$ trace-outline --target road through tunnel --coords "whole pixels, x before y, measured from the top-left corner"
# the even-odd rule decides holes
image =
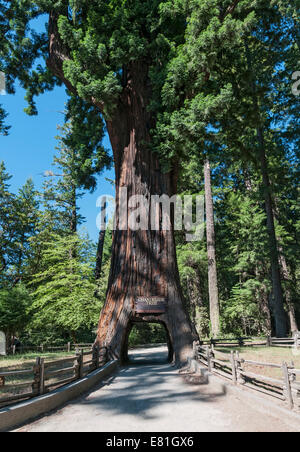
[[[123,362],[131,364],[164,364],[173,361],[173,349],[169,334],[166,326],[163,322],[145,321],[133,321],[129,326],[125,343],[123,349]],[[161,347],[163,343],[165,346]]]

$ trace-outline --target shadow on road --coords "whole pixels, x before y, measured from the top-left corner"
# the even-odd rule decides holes
[[[213,389],[207,384],[192,386],[186,383],[176,368],[166,361],[168,354],[167,347],[157,349],[146,349],[130,351],[130,363],[122,368],[119,373],[102,387],[103,392],[96,394],[92,393],[86,398],[81,400],[82,405],[91,406],[99,413],[105,413],[109,416],[118,415],[138,416],[146,420],[157,419],[171,413],[174,408],[177,412],[179,406],[184,410],[192,404],[191,408],[195,407],[195,403],[199,402],[203,404],[214,402],[219,398],[226,395],[225,389]]]

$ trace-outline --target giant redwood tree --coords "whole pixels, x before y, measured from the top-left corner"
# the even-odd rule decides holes
[[[195,97],[202,87],[214,82],[210,72],[218,58],[218,53],[231,46],[243,30],[242,24],[249,28],[254,17],[254,8],[263,1],[227,0],[60,0],[12,0],[1,2],[1,68],[7,75],[7,90],[12,93],[15,78],[19,79],[23,87],[27,89],[28,113],[35,114],[34,97],[57,84],[64,84],[72,96],[92,105],[99,111],[99,119],[107,129],[113,151],[116,179],[117,206],[116,219],[118,224],[120,209],[119,189],[127,186],[127,196],[143,195],[149,200],[151,195],[175,195],[181,159],[186,150],[180,147],[180,133],[177,140],[168,138],[168,118],[176,112],[180,116],[180,109]],[[173,231],[151,231],[150,224],[148,230],[117,229],[114,234],[111,271],[106,302],[101,314],[97,341],[100,345],[110,344],[115,355],[125,358],[128,335],[134,321],[160,321],[167,329],[177,363],[183,362],[192,348],[193,331],[185,310],[179,282]],[[160,316],[135,317],[134,302],[138,296],[149,297],[157,296],[167,298],[168,310]],[[182,57],[182,47],[193,40],[193,32],[203,52],[187,61]],[[38,17],[38,30],[42,21],[46,21],[46,33],[37,33],[34,29]]]

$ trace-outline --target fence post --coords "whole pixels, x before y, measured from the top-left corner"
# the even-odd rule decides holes
[[[40,361],[40,381],[39,390],[39,394],[42,395],[45,393],[45,362],[44,358],[41,358]]]
[[[99,349],[98,345],[94,345],[93,348],[93,354],[92,358],[93,362],[92,364],[93,370],[98,369],[99,367]]]
[[[208,371],[210,372],[212,371],[211,362],[211,351],[209,345],[207,348],[207,359]]]
[[[34,395],[39,395],[40,391],[40,383],[41,377],[40,379],[41,373],[41,359],[39,356],[37,359],[36,357],[36,362],[33,368],[34,379],[33,382],[32,387],[32,391]]]
[[[197,357],[197,341],[193,341],[193,358],[196,359]]]
[[[230,358],[232,369],[232,374],[233,382],[236,386],[237,384],[237,372],[236,365],[235,356],[233,351],[231,351],[231,358]]]
[[[70,353],[71,351],[71,344],[72,343],[68,342],[67,347],[67,352]]]
[[[237,379],[237,383],[243,385],[245,384],[245,380],[241,373],[243,371],[242,362],[239,355],[239,352],[236,352],[236,365]]]
[[[212,371],[215,367],[215,364],[213,360],[214,360],[215,356],[214,348],[214,344],[211,348],[210,352],[211,356],[211,365]]]
[[[283,372],[284,382],[284,395],[289,405],[289,409],[293,409],[294,405],[293,400],[292,391],[288,366],[286,362],[283,362],[282,368]]]
[[[243,347],[244,343],[244,342],[243,338],[239,337],[238,339],[239,345],[239,347]]]
[[[83,377],[83,350],[80,351],[82,352],[77,353],[76,358],[77,356],[77,367],[76,371],[77,375],[76,374],[77,379],[82,379]]]
[[[211,347],[208,347],[207,350],[207,362],[209,373],[210,371],[211,373],[214,368],[214,363],[212,359],[214,358],[214,354],[213,351]]]
[[[272,337],[271,336],[267,336],[267,341],[266,345],[267,347],[271,347],[272,345]]]
[[[294,337],[294,345],[296,350],[298,350],[300,345],[299,340],[300,336],[299,333],[296,333]]]

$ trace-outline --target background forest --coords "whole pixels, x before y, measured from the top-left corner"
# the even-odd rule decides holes
[[[278,318],[287,322],[289,334],[296,332],[300,321],[299,204],[299,92],[293,75],[300,69],[299,40],[299,6],[284,1],[254,2],[249,11],[241,6],[236,16],[217,20],[210,1],[204,0],[190,15],[185,41],[175,51],[161,90],[161,103],[156,128],[153,132],[154,152],[158,152],[167,172],[169,159],[180,156],[179,194],[204,195],[206,200],[206,237],[200,242],[186,243],[184,231],[176,234],[178,262],[186,306],[201,338],[223,335],[264,335],[279,334]],[[17,335],[26,344],[48,344],[93,341],[101,308],[104,304],[110,264],[112,233],[100,231],[98,243],[93,243],[85,230],[77,201],[84,191],[97,191],[97,177],[112,164],[110,154],[101,144],[106,130],[96,111],[70,94],[70,100],[66,108],[66,121],[57,138],[57,153],[52,171],[45,172],[44,189],[39,193],[30,179],[16,194],[10,191],[11,174],[7,174],[4,161],[0,167],[0,328],[10,337]],[[164,338],[158,326],[147,326],[134,332],[133,344],[153,341],[162,342]],[[34,107],[32,96],[41,92],[30,80],[27,84],[31,114]],[[2,135],[9,134],[6,113],[0,108],[0,130]],[[107,82],[105,89],[107,97],[116,88]],[[171,14],[168,1],[162,14]],[[220,328],[215,327],[216,314],[220,319]],[[190,92],[180,90],[183,84],[189,86]],[[2,69],[14,71],[13,63]],[[85,42],[84,52],[93,52]],[[167,45],[162,36],[160,44],[162,48]],[[8,51],[0,44],[2,56]],[[71,31],[62,25],[62,34]]]

